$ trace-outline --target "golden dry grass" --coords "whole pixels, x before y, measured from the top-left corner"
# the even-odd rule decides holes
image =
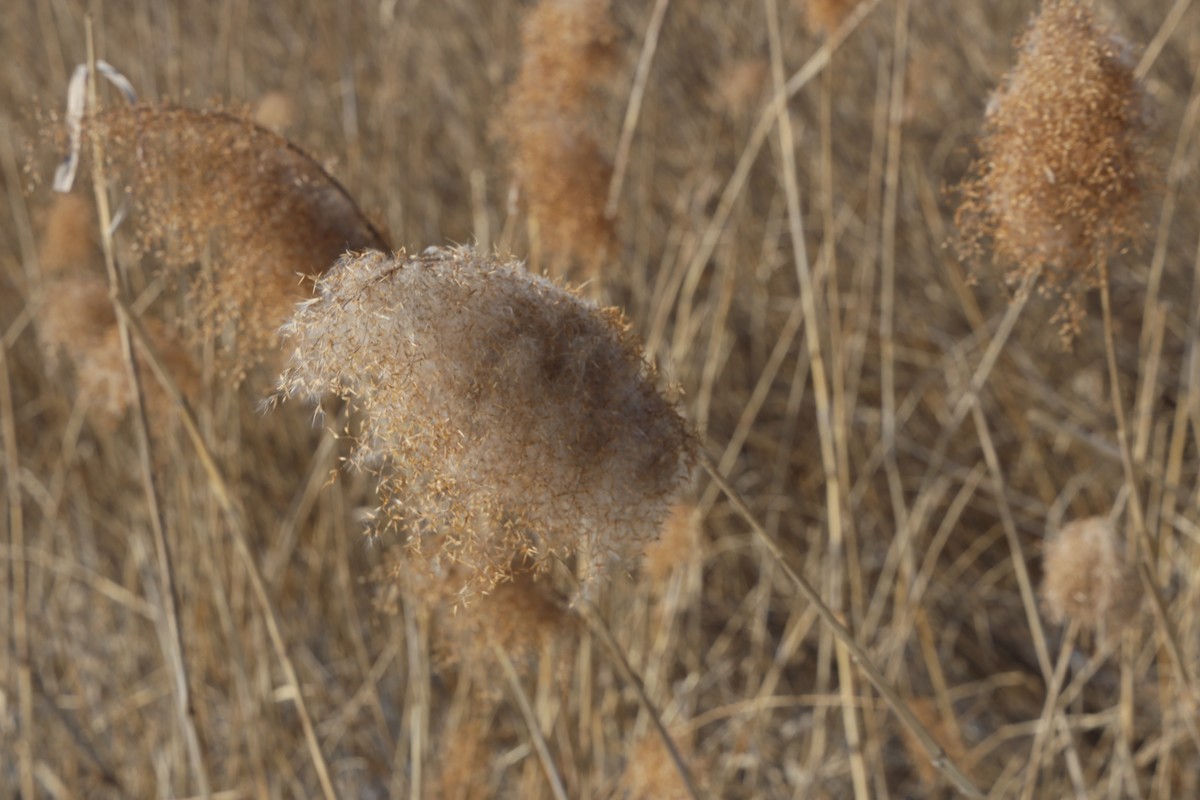
[[[1020,250],[967,267],[955,257],[957,193],[996,140],[990,97],[1025,121],[1047,109],[1012,106],[1037,37],[1026,33],[1035,2],[873,3],[783,2],[669,3],[651,63],[613,225],[593,241],[601,204],[509,202],[512,182],[545,162],[505,137],[533,36],[521,30],[530,2],[200,4],[58,1],[0,6],[0,321],[3,332],[0,633],[0,795],[51,797],[279,797],[551,797],[553,780],[579,799],[686,792],[650,717],[591,617],[610,629],[704,792],[716,798],[956,796],[792,585],[707,475],[695,472],[664,540],[641,567],[616,569],[578,594],[567,564],[499,583],[493,605],[430,606],[394,557],[400,534],[377,528],[377,474],[343,468],[365,423],[329,397],[320,424],[301,402],[258,411],[276,376],[266,364],[235,388],[221,353],[239,344],[233,320],[180,351],[197,370],[186,392],[201,450],[172,403],[151,415],[150,470],[161,512],[150,507],[132,419],[98,422],[104,400],[67,355],[112,335],[114,316],[88,201],[59,218],[47,183],[61,152],[53,131],[72,68],[86,59],[84,13],[96,9],[96,46],[156,108],[253,108],[313,158],[302,170],[328,170],[372,225],[410,253],[467,243],[532,257],[547,224],[582,256],[605,253],[590,292],[619,308],[710,454],[796,569],[816,585],[890,681],[988,797],[1198,797],[1197,673],[1200,669],[1200,452],[1197,448],[1197,141],[1200,8],[1172,0],[1092,6],[1097,27],[1132,47],[1061,55],[1037,75],[1039,99],[1068,89],[1086,64],[1120,63],[1128,81],[1069,119],[1112,123],[1139,93],[1136,182],[1124,167],[1099,195],[1070,195],[1097,236],[1069,228],[1070,255],[1107,257],[1118,385],[1105,376],[1103,325],[1093,279],[1082,282],[1074,348],[1062,349],[1053,297],[1013,306],[1001,271],[1029,260]],[[114,208],[130,188],[129,217],[115,236],[115,258],[129,273],[130,301],[166,361],[171,336],[208,315],[212,297],[184,290],[237,263],[235,308],[264,315],[253,336],[266,345],[301,284],[328,266],[327,239],[259,154],[293,145],[241,122],[207,135],[209,172],[164,147],[156,180],[110,164]],[[541,174],[562,198],[608,190],[598,171],[615,152],[654,3],[612,2],[593,76],[565,73],[588,106],[562,141],[590,141],[589,172]],[[1143,597],[1116,637],[1073,635],[1074,588],[1056,600],[1042,571],[1058,568],[1051,537],[1077,519],[1112,518],[1114,550],[1140,571]],[[153,247],[136,235],[153,194],[205,177],[210,188],[160,220],[219,220],[224,231],[154,229]],[[785,80],[810,65],[779,122],[768,43],[778,40]],[[836,8],[847,36],[810,30],[810,11]],[[1043,184],[1032,191],[1047,219],[1065,208]],[[158,526],[170,550],[172,598],[154,544]],[[812,342],[801,300],[803,267],[811,274]],[[149,127],[136,111],[125,112],[132,136]],[[1124,426],[1115,421],[1110,388],[1124,402]]]

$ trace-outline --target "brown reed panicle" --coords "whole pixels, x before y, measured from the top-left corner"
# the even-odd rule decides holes
[[[537,260],[554,274],[593,278],[615,247],[615,228],[604,212],[613,169],[589,130],[595,89],[615,63],[616,28],[610,16],[609,0],[542,0],[525,18],[522,30],[523,59],[517,78],[510,88],[502,123],[512,151],[512,169],[530,217],[533,243]]]
[[[278,329],[296,303],[311,294],[304,281],[323,274],[346,250],[387,249],[383,237],[364,217],[346,191],[320,165],[282,137],[244,119],[222,111],[140,105],[101,113],[87,122],[88,135],[100,139],[112,178],[124,186],[139,208],[136,222],[141,245],[158,256],[167,268],[179,272],[198,262],[206,266],[194,283],[196,302],[188,320],[195,338],[221,341],[236,377],[278,347]]]
[[[967,775],[971,777],[969,751],[959,732],[945,720],[934,699],[929,697],[915,697],[908,700],[910,707],[917,718],[926,728],[951,761],[963,768]],[[901,731],[905,751],[923,786],[927,789],[933,789],[944,776],[930,759],[927,750],[905,726]]]
[[[108,284],[101,265],[94,208],[80,193],[56,194],[47,211],[41,229],[38,249],[40,269],[44,280],[42,305],[37,316],[37,334],[44,354],[52,369],[58,366],[61,352],[80,352],[102,338],[116,323],[115,313],[108,295]]]
[[[488,800],[494,796],[489,783],[489,771],[487,767],[493,755],[493,750],[488,734],[487,726],[481,719],[468,719],[442,733],[438,762],[429,796],[450,800]]]
[[[631,800],[691,800],[692,795],[657,731],[651,730],[631,744],[625,769],[620,779],[621,796]],[[680,750],[680,754],[689,764],[699,792],[706,796],[710,790],[705,779],[708,765],[696,763],[691,733],[683,725],[676,725],[671,731],[672,738]]]
[[[470,576],[460,569],[446,569],[440,585],[430,585],[427,574],[409,574],[405,584],[409,594],[428,606],[437,624],[434,646],[438,662],[446,666],[460,665],[467,669],[493,671],[495,663],[494,646],[502,649],[520,671],[529,671],[554,643],[566,641],[577,631],[581,620],[569,610],[568,598],[557,590],[547,574],[534,572],[535,565],[515,563],[508,573],[497,576],[495,585],[468,603],[454,604]],[[479,691],[485,693],[498,689],[485,680]]]
[[[813,32],[828,35],[834,32],[841,23],[858,4],[862,0],[806,0],[806,18],[809,29]]]
[[[642,563],[642,570],[652,586],[663,587],[679,567],[698,557],[701,552],[700,510],[692,503],[677,503],[671,507],[669,514],[662,527],[661,535],[645,546]]]
[[[523,58],[518,77],[510,92],[510,99],[514,105],[535,112],[548,112],[569,116],[577,114],[589,105],[595,85],[607,77],[615,65],[617,30],[610,13],[610,0],[541,0],[523,20],[521,39]]]
[[[105,428],[115,428],[132,407],[134,399],[123,357],[114,307],[109,297],[109,285],[100,265],[101,257],[96,239],[96,217],[92,204],[79,194],[57,194],[49,209],[39,245],[39,259],[45,280],[43,302],[37,317],[37,331],[42,350],[51,369],[59,368],[61,354],[65,354],[74,372],[77,390],[87,401],[91,421]],[[159,355],[186,397],[195,395],[199,387],[199,377],[193,361],[173,331],[156,319],[144,319],[144,323]],[[152,378],[143,382],[147,410],[155,424],[167,421],[171,401]],[[142,375],[148,375],[148,365],[141,359]]]
[[[1048,0],[1027,29],[1017,40],[1018,62],[989,103],[980,144],[981,154],[961,188],[962,202],[956,216],[962,236],[961,251],[970,258],[981,254],[983,240],[990,238],[996,259],[1013,265],[1007,279],[1015,284],[1031,273],[1043,270],[1042,290],[1060,295],[1064,301],[1055,318],[1068,342],[1078,333],[1083,314],[1079,296],[1099,283],[1103,261],[1136,241],[1146,231],[1140,208],[1153,175],[1145,153],[1146,124],[1143,92],[1134,77],[1131,46],[1099,27],[1089,7],[1076,0]]]
[[[89,411],[94,422],[114,429],[134,405],[134,390],[126,368],[118,328],[114,322],[99,339],[74,353],[77,386],[81,394],[89,399]],[[172,376],[184,398],[197,397],[201,386],[199,373],[188,350],[171,329],[159,320],[147,317],[142,322],[160,360]],[[146,410],[152,430],[161,430],[169,420],[172,412],[172,400],[152,374],[149,364],[135,345]]]
[[[654,377],[619,312],[590,305],[549,280],[527,273],[516,260],[484,256],[468,248],[430,249],[420,255],[368,253],[347,256],[317,283],[317,296],[300,306],[284,329],[294,356],[280,383],[280,397],[339,394],[362,414],[356,462],[379,469],[382,525],[405,532],[414,564],[435,576],[461,569],[460,598],[466,599],[507,579],[514,561],[544,570],[554,558],[580,557],[584,583],[612,559],[628,560],[655,535],[672,499],[693,466],[695,442],[690,428],[654,385]]]
[[[46,213],[42,228],[38,251],[40,268],[44,278],[53,279],[65,273],[93,270],[99,273],[103,270],[97,234],[98,230],[93,204],[80,193],[56,193]]]
[[[723,66],[716,78],[710,98],[710,103],[714,109],[722,111],[733,117],[740,117],[745,115],[756,107],[762,96],[770,76],[769,65],[763,57],[734,60]]]
[[[1134,566],[1127,561],[1115,531],[1107,517],[1098,516],[1074,521],[1066,525],[1047,544],[1044,554],[1042,596],[1050,616],[1057,623],[1073,618],[1085,630],[1098,631],[1103,638],[1115,637],[1135,622],[1141,603],[1141,588]]]

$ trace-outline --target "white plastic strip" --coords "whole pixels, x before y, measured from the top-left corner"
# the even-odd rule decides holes
[[[78,166],[82,132],[82,121],[86,107],[86,99],[89,71],[89,66],[82,64],[76,67],[69,82],[66,113],[66,119],[70,140],[70,150],[56,170],[53,187],[56,192],[64,193],[72,190]],[[97,71],[122,93],[129,104],[137,103],[137,96],[131,82],[121,73],[105,61],[97,61]]]

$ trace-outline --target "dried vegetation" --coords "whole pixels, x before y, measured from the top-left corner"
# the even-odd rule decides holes
[[[572,798],[687,797],[686,788],[632,685],[581,611],[605,622],[708,797],[954,797],[949,784],[750,535],[735,508],[701,472],[683,481],[692,446],[709,452],[795,567],[816,585],[944,749],[990,797],[1199,797],[1200,583],[1196,269],[1200,197],[1195,190],[1199,7],[1166,1],[1114,4],[909,1],[669,3],[652,57],[615,219],[603,216],[610,166],[655,2],[414,2],[162,4],[0,3],[0,312],[5,372],[0,390],[0,636],[0,796],[301,797],[552,798],[550,771]],[[95,10],[97,53],[129,75],[148,104],[125,109],[115,97],[88,128],[104,146],[112,207],[128,209],[113,251],[128,275],[130,306],[186,390],[202,452],[140,369],[151,412],[152,508],[125,404],[131,396],[89,193],[54,199],[45,183],[61,154],[44,140],[74,65],[85,59],[84,16]],[[767,52],[776,25],[785,75],[813,70],[788,103],[797,174],[785,176]],[[322,397],[320,419],[301,401],[258,410],[283,350],[300,344],[286,387]],[[1103,325],[1093,290],[1107,264],[1117,380],[1103,377]],[[1010,306],[1011,287],[989,277],[989,259],[1018,281],[1036,272],[1055,297]],[[624,315],[600,311],[539,273],[593,280]],[[806,341],[797,268],[811,269],[816,341]],[[257,108],[259,126],[222,111],[185,110],[215,96],[227,108]],[[820,46],[845,21],[855,25],[825,63]],[[948,243],[971,242],[976,281]],[[171,593],[156,548],[158,530],[171,558]],[[257,360],[268,380],[230,381]],[[1118,435],[1111,398],[1123,399],[1128,426]],[[818,369],[828,387],[828,414],[817,403]],[[680,386],[670,403],[649,387]]]

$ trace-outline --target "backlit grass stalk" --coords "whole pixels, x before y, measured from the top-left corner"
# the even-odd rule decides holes
[[[246,570],[255,599],[263,614],[271,643],[279,661],[302,727],[311,760],[327,800],[335,800],[338,796],[302,691],[302,686],[282,632],[279,613],[268,591],[266,582],[258,565],[247,536],[244,512],[205,441],[198,424],[170,371],[154,351],[152,341],[133,312],[124,301],[117,298],[115,302],[118,313],[131,332],[164,391],[176,405],[184,429],[193,446],[218,503],[225,515],[238,557]]]
[[[561,776],[542,733],[528,697],[521,685],[519,675],[502,646],[494,645],[492,651],[501,667],[526,726],[529,736],[555,800],[567,800],[568,796]]]
[[[831,392],[822,351],[821,318],[817,305],[817,294],[807,254],[795,160],[795,140],[790,116],[786,111],[780,115],[777,128],[782,159],[782,181],[786,194],[788,227],[804,316],[805,340],[808,350],[817,414],[816,424],[820,443],[821,460],[825,476],[825,500],[830,546],[836,554],[845,548],[846,532],[843,520],[843,494],[837,456],[840,445],[835,439],[836,434],[831,407]],[[850,753],[855,797],[865,800],[869,793],[857,708],[853,704],[853,673],[848,668],[847,650],[839,639],[835,644],[843,701],[842,712]],[[777,92],[783,92],[785,80],[777,0],[765,0],[772,74]],[[840,609],[842,602],[840,580],[831,580],[830,602]]]
[[[35,782],[33,742],[34,721],[33,688],[29,631],[27,566],[19,455],[7,346],[0,342],[0,422],[0,433],[4,440],[4,460],[6,476],[6,501],[11,551],[12,575],[11,601],[12,605],[12,643],[16,661],[17,704],[19,723],[18,739],[14,747],[17,758],[22,797],[35,798]]]
[[[208,769],[197,728],[190,693],[171,554],[166,538],[164,517],[151,457],[149,430],[143,393],[128,324],[118,313],[117,328],[130,386],[133,390],[134,429],[140,469],[144,485],[161,587],[162,617],[158,622],[163,645],[171,669],[176,706],[194,776],[201,795],[207,799],[211,792]],[[115,258],[103,146],[100,140],[92,140],[93,184],[105,264],[114,309],[128,297],[127,276],[119,270]],[[99,107],[95,76],[97,72],[92,20],[89,15],[85,20],[89,70],[88,89],[88,105],[94,114]]]
[[[968,797],[981,799],[985,796],[977,789],[965,774],[949,757],[917,717],[898,691],[894,689],[866,651],[856,642],[853,635],[821,598],[816,589],[789,565],[780,546],[765,530],[739,492],[731,485],[708,455],[703,450],[700,454],[700,463],[729,499],[732,506],[750,526],[758,541],[762,544],[796,589],[813,608],[838,641],[846,648],[854,662],[918,741],[928,755],[934,767],[945,774],[960,792]]]

